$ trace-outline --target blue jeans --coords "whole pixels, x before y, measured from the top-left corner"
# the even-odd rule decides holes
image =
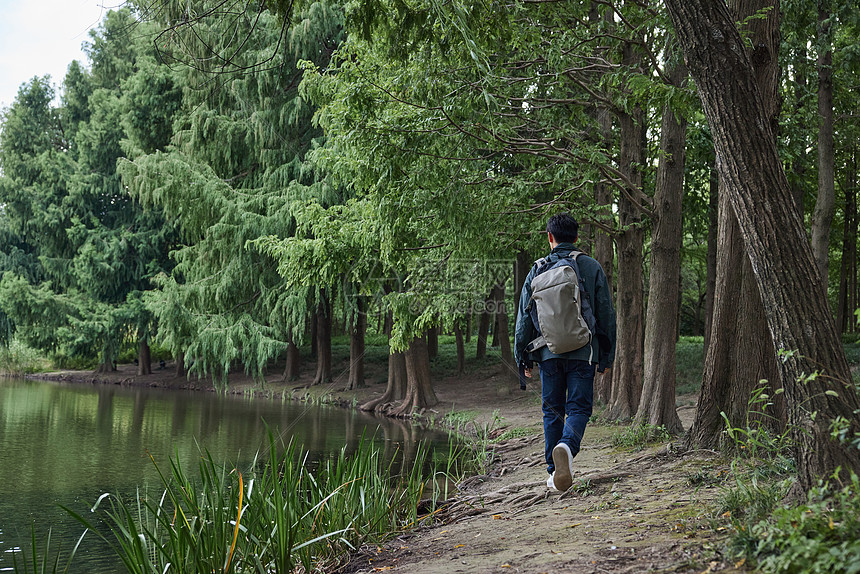
[[[552,450],[560,442],[566,443],[575,457],[578,453],[586,425],[592,413],[595,366],[583,360],[567,359],[560,358],[547,360],[540,362],[540,373],[542,388],[542,405],[545,440],[545,457],[548,472],[552,474],[555,468],[552,457]]]

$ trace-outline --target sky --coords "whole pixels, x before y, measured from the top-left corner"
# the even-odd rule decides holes
[[[54,85],[59,87],[71,62],[77,60],[88,66],[86,57],[81,48],[82,43],[90,39],[88,31],[98,26],[107,11],[119,4],[121,0],[0,0],[0,109],[9,106],[14,100],[21,85],[36,76],[50,75]]]

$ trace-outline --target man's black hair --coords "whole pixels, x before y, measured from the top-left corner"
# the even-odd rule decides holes
[[[557,242],[563,242],[572,243],[576,241],[578,237],[578,231],[579,223],[568,213],[561,213],[552,216],[548,219],[546,228],[547,232],[551,233]]]

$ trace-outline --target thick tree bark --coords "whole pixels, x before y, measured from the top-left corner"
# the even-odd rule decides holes
[[[350,361],[349,376],[347,390],[352,390],[365,387],[364,365],[365,347],[365,337],[367,329],[367,323],[366,306],[362,297],[355,297],[355,315],[353,318],[353,324],[349,327],[350,339]]]
[[[860,456],[855,449],[848,449],[830,438],[830,423],[840,416],[849,422],[849,433],[860,432],[860,425],[853,414],[860,406],[832,315],[823,294],[823,286],[776,149],[774,136],[741,38],[725,5],[719,0],[666,0],[666,4],[699,92],[714,140],[722,188],[734,209],[762,297],[775,348],[785,353],[779,364],[796,451],[799,489],[807,490],[839,470],[839,476],[847,480],[849,472],[860,472]]]
[[[138,363],[137,374],[139,376],[143,376],[152,374],[151,359],[151,351],[147,339],[143,337],[139,339]]]
[[[685,117],[676,118],[674,111],[669,105],[664,106],[661,133],[661,153],[657,170],[652,222],[651,267],[649,278],[649,297],[645,324],[643,393],[636,416],[637,422],[665,427],[671,434],[680,434],[684,430],[676,410],[675,399],[676,377],[676,337],[679,323],[682,228],[682,203],[684,184],[686,130],[687,122]],[[687,74],[686,68],[679,63],[668,72],[672,85],[680,86]]]
[[[296,344],[291,340],[287,343],[286,355],[286,359],[283,377],[284,382],[294,381],[299,377],[301,362],[301,358],[299,350]]]
[[[722,294],[714,306],[727,306],[719,311],[719,322],[714,322],[710,331],[714,348],[708,347],[701,394],[697,407],[697,417],[688,439],[688,445],[714,449],[722,436],[719,432],[725,424],[723,412],[733,427],[745,428],[755,421],[777,432],[781,432],[785,417],[783,397],[775,392],[779,385],[779,372],[763,307],[749,258],[736,255],[746,250],[727,196],[722,194],[718,204],[719,234],[717,252],[721,254],[735,254],[728,259],[729,265],[720,267],[716,275],[717,291]],[[765,114],[771,127],[776,129],[779,109],[777,56],[779,42],[778,33],[779,18],[771,0],[733,0],[730,7],[736,21],[746,21],[751,45],[748,50],[754,69],[756,82],[762,95]],[[768,381],[768,394],[774,402],[750,404],[750,399],[762,380]],[[772,8],[765,19],[747,19],[768,7]]]
[[[406,395],[402,403],[392,412],[392,416],[409,416],[433,405],[437,404],[438,400],[432,386],[426,340],[423,336],[413,339],[405,353],[407,377],[407,384]]]
[[[780,386],[780,375],[758,288],[728,197],[723,194],[720,198],[719,213],[718,251],[722,254],[717,264],[717,280],[711,342],[706,351],[702,385],[694,423],[687,438],[688,446],[696,448],[719,448],[725,424],[722,413],[725,413],[733,427],[745,428],[754,419],[777,431],[781,429],[784,413],[783,399],[774,390]],[[762,380],[770,381],[768,394],[774,402],[772,406],[750,404],[750,397]]]
[[[360,410],[369,411],[385,412],[389,407],[392,402],[401,400],[405,397],[407,384],[407,377],[405,357],[405,353],[392,351],[389,355],[388,366],[388,376],[386,389],[382,396],[364,403],[360,406]]]
[[[185,377],[187,374],[185,363],[184,353],[179,353],[177,357],[175,357],[175,377]]]
[[[634,187],[626,193],[620,193],[618,201],[618,215],[621,227],[617,240],[618,273],[617,286],[617,332],[616,359],[612,370],[613,378],[607,417],[614,420],[631,419],[637,413],[642,387],[643,364],[644,308],[643,257],[644,234],[641,224],[641,212],[631,199],[641,194],[642,178],[640,167],[644,162],[643,138],[644,114],[638,107],[632,114],[618,113],[621,136],[619,167]],[[624,65],[636,66],[639,58],[630,44],[625,46]]]
[[[818,266],[826,293],[829,279],[828,264],[830,236],[836,201],[835,191],[833,92],[831,39],[830,38],[831,4],[830,0],[818,0],[818,43],[821,51],[818,56],[818,139],[817,143],[818,155],[818,193],[813,214],[811,240],[813,254]]]
[[[322,291],[318,305],[317,312],[315,316],[315,336],[317,357],[317,367],[315,376],[311,384],[313,385],[326,384],[331,381],[332,375],[332,360],[331,337],[332,326],[331,307],[327,294]]]

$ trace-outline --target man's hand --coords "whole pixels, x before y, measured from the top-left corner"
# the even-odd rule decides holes
[[[524,369],[524,373],[526,377],[527,378],[532,378],[532,372],[531,368],[527,368],[529,367],[525,368]]]

